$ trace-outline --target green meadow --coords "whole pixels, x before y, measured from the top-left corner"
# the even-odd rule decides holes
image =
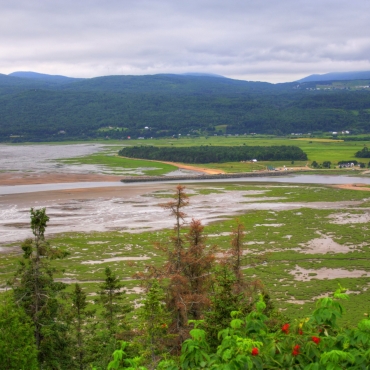
[[[204,232],[208,235],[207,243],[209,247],[216,245],[220,256],[230,247],[230,234],[238,218],[245,228],[243,264],[244,272],[248,279],[258,279],[262,281],[278,309],[288,316],[296,317],[308,314],[316,298],[333,292],[339,283],[348,289],[351,299],[343,304],[350,313],[346,315],[342,324],[352,324],[359,321],[362,316],[370,311],[370,264],[370,230],[367,217],[370,200],[370,192],[338,189],[320,185],[258,184],[213,184],[188,184],[187,189],[191,192],[190,203],[197,203],[197,195],[212,197],[218,194],[242,191],[247,203],[271,205],[270,209],[261,210],[255,209],[221,218],[207,225]],[[136,278],[136,274],[145,271],[148,266],[162,267],[166,260],[166,253],[156,245],[168,246],[171,230],[146,230],[144,224],[142,231],[133,233],[128,230],[87,233],[64,233],[48,237],[50,245],[61,247],[70,253],[67,258],[53,262],[59,272],[55,277],[70,284],[78,280],[90,295],[92,303],[100,282],[104,279],[104,269],[108,266],[125,282],[129,299],[137,303],[141,301],[140,282]],[[16,269],[20,255],[8,253],[3,255],[0,273],[0,286],[4,287]],[[145,194],[159,200],[168,198],[168,192],[156,192]],[[277,199],[267,201],[265,197]],[[281,206],[275,207],[277,201]],[[320,276],[327,271],[325,277]]]
[[[59,161],[66,164],[77,165],[94,165],[101,166],[101,173],[105,174],[126,175],[134,176],[139,175],[146,175],[159,176],[177,170],[177,167],[164,163],[138,159],[138,160],[119,157],[111,152],[92,154],[88,156],[64,159]]]
[[[222,170],[227,173],[238,172],[248,172],[252,171],[265,170],[267,166],[278,168],[282,168],[285,166],[291,168],[305,167],[315,161],[319,163],[329,160],[332,164],[331,168],[334,169],[339,161],[356,160],[360,162],[368,163],[369,159],[361,159],[355,157],[355,153],[360,150],[365,146],[370,146],[370,141],[351,141],[335,140],[327,138],[284,138],[265,136],[240,136],[236,137],[214,136],[208,137],[185,137],[178,139],[149,139],[143,140],[105,141],[99,141],[101,143],[110,145],[102,152],[83,157],[73,158],[62,161],[66,163],[77,164],[90,164],[104,166],[110,173],[125,174],[129,169],[144,168],[141,174],[158,176],[168,173],[176,169],[172,166],[158,162],[139,160],[117,157],[118,150],[127,145],[134,146],[144,145],[185,147],[210,145],[217,146],[238,146],[242,145],[259,146],[288,145],[294,145],[300,147],[308,156],[308,161],[296,161],[293,163],[289,161],[275,161],[251,163],[252,162],[241,163],[237,162],[221,163],[209,163],[195,166]],[[342,172],[348,171],[343,168]]]

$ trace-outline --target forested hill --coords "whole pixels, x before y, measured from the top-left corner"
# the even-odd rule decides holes
[[[266,133],[273,134],[305,133],[319,131],[335,131],[348,130],[354,133],[368,133],[370,129],[370,100],[369,81],[326,82],[324,87],[314,82],[275,84],[235,80],[217,76],[193,75],[110,76],[87,79],[74,79],[62,76],[52,76],[22,72],[11,75],[0,75],[0,141],[35,141],[77,139],[102,137],[117,138],[156,137],[177,135]]]

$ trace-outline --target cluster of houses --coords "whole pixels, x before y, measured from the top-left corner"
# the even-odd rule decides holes
[[[340,133],[344,135],[346,134],[350,134],[350,131],[344,130],[346,131],[343,131],[339,132]],[[338,132],[337,132],[333,131],[335,132],[332,132],[332,135],[338,135]]]
[[[339,168],[351,168],[355,166],[355,164],[351,162],[352,163],[343,163],[339,165]]]

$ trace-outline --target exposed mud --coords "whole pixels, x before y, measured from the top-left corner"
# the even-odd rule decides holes
[[[296,265],[295,269],[288,272],[295,277],[293,278],[298,281],[309,281],[313,279],[321,280],[326,279],[349,278],[370,277],[370,272],[363,270],[355,270],[351,271],[339,268],[334,268],[336,269],[331,268],[311,269],[305,269]]]
[[[298,244],[303,248],[296,248],[300,253],[309,254],[324,254],[331,253],[335,254],[340,253],[348,253],[357,249],[359,246],[349,245],[343,245],[336,242],[329,236],[320,234],[322,235],[318,238],[313,239],[306,243],[302,243]]]
[[[86,156],[99,152],[110,146],[99,144],[90,144],[86,144],[34,145],[0,145],[0,168],[4,171],[11,173],[15,176],[18,174],[29,175],[33,174],[52,173],[84,174],[99,173],[103,172],[102,166],[87,165],[67,164],[59,162],[58,159],[63,159]]]
[[[60,173],[38,173],[18,172],[12,173],[6,172],[8,173],[0,173],[0,186],[30,185],[43,184],[63,183],[90,182],[109,182],[120,181],[122,178],[122,176],[112,175],[94,174]]]
[[[0,254],[2,253],[6,254],[13,253],[20,253],[22,251],[20,247],[18,246],[14,246],[4,247],[0,246]]]
[[[331,185],[332,187],[337,188],[350,190],[365,191],[370,191],[370,188],[368,184],[359,183],[355,183],[353,184],[345,184]],[[370,172],[368,171],[364,171],[363,174],[367,174]]]
[[[48,214],[52,215],[48,228],[48,235],[64,232],[83,232],[117,230],[122,230],[130,232],[140,232],[144,230],[156,230],[172,227],[173,221],[167,210],[163,209],[160,205],[163,201],[147,195],[159,190],[173,191],[175,184],[144,184],[136,185],[132,184],[121,187],[78,189],[7,195],[0,198],[0,243],[19,241],[32,236],[29,226],[29,209],[33,207],[37,208],[46,207]],[[231,216],[254,210],[266,210],[274,212],[282,210],[292,210],[304,207],[316,209],[335,209],[340,210],[349,206],[361,204],[361,201],[315,202],[293,202],[285,203],[263,196],[255,197],[248,202],[244,201],[251,192],[239,190],[203,195],[192,195],[189,207],[185,210],[189,216],[185,220],[190,223],[192,217],[199,219],[205,224]],[[270,223],[263,226],[277,227],[281,225]],[[188,185],[188,189],[192,191],[192,185]]]
[[[276,223],[273,223],[269,224],[256,224],[253,226],[257,227],[261,226],[268,227],[281,227],[285,225],[283,224]]]
[[[370,212],[365,210],[363,213],[353,214],[355,213],[347,213],[345,212],[333,214],[328,217],[331,221],[329,222],[336,224],[346,224],[365,223],[369,223],[370,221]]]
[[[81,264],[90,264],[88,265],[101,264],[110,262],[129,261],[139,261],[148,260],[151,258],[149,257],[111,257],[113,258],[109,258],[100,260],[90,260],[81,262]]]

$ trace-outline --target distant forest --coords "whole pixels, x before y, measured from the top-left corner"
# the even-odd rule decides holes
[[[87,79],[34,79],[0,75],[0,141],[38,141],[101,138],[122,139],[144,137],[144,138],[182,135],[247,134],[253,133],[283,135],[293,133],[313,133],[317,132],[349,130],[353,133],[370,133],[370,92],[366,90],[317,90],[313,82],[276,84],[241,81],[218,77],[202,76],[161,75],[147,76],[112,76]]]
[[[307,155],[300,148],[293,146],[270,146],[266,147],[256,146],[239,146],[235,147],[221,146],[178,147],[133,146],[135,147],[126,147],[119,151],[119,155],[127,157],[134,158],[157,160],[191,163],[215,163],[228,162],[243,161],[255,159],[267,161],[290,160],[307,160]]]

